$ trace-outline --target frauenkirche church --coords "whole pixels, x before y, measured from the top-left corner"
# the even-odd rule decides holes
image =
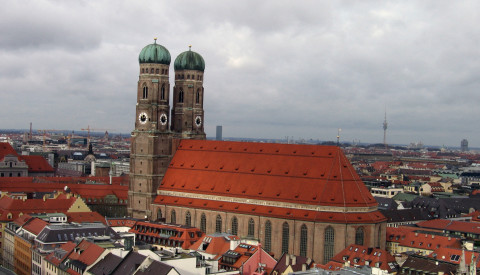
[[[205,140],[203,103],[205,92],[203,86],[205,63],[201,55],[191,50],[181,53],[174,61],[174,84],[170,110],[170,87],[169,78],[171,58],[169,51],[155,42],[143,48],[139,56],[140,67],[137,94],[135,129],[132,133],[128,210],[130,217],[153,220],[158,220],[200,228],[204,233],[227,232],[243,237],[260,240],[265,250],[272,252],[278,259],[284,252],[313,258],[317,263],[325,263],[334,255],[353,243],[385,249],[386,219],[378,210],[376,202],[339,147],[330,146],[211,141]]]

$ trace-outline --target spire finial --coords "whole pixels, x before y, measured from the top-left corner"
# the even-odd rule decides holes
[[[191,49],[192,45],[189,45],[189,51],[191,51]]]
[[[157,38],[158,37],[154,37],[154,44],[156,44]]]

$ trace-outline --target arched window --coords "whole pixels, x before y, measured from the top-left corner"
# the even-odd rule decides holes
[[[171,222],[172,224],[176,224],[176,214],[175,210],[172,210],[171,213]]]
[[[200,226],[200,230],[205,233],[206,233],[206,217],[204,213],[202,213],[201,217]]]
[[[300,238],[300,256],[306,257],[307,252],[307,248],[308,232],[307,228],[305,224],[304,223],[301,227]]]
[[[191,226],[191,215],[189,211],[186,212],[185,221],[185,225],[187,226]]]
[[[162,85],[161,90],[160,98],[161,97],[160,99],[163,100],[165,100],[165,85]]]
[[[253,219],[252,218],[249,220],[248,227],[248,235],[249,237],[253,237],[254,236],[255,228],[255,223]]]
[[[359,227],[356,229],[355,238],[355,244],[358,245],[363,245],[364,243],[364,231],[363,227]]]
[[[222,231],[222,219],[220,215],[217,215],[216,219],[216,223],[215,232],[221,233]]]
[[[196,104],[199,104],[200,100],[200,89],[197,89],[196,96]]]
[[[284,222],[282,228],[282,253],[288,253],[289,247],[289,226],[287,222]]]
[[[156,74],[159,74],[159,69],[157,67],[156,72]]]
[[[148,88],[149,87],[145,86],[143,88],[143,99],[147,99],[148,97]]]
[[[330,226],[325,229],[324,238],[324,258],[323,260],[325,265],[333,256],[334,250],[335,233],[333,227]]]
[[[151,68],[151,71],[150,71],[152,75],[154,72],[154,68]]]
[[[161,209],[158,209],[157,214],[157,220],[163,219],[162,218],[162,213]]]
[[[232,219],[231,230],[233,235],[237,235],[238,233],[238,219],[234,216]]]
[[[184,101],[184,94],[183,89],[180,89],[179,94],[178,102],[181,103],[185,102]]]
[[[272,232],[271,223],[268,219],[265,224],[265,239],[264,243],[265,247],[264,246],[265,251],[270,252],[271,250],[271,236]]]

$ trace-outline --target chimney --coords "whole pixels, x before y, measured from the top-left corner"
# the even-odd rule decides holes
[[[306,271],[307,266],[304,262],[304,264],[302,264],[302,271]]]
[[[294,255],[292,255],[292,266],[296,265],[296,256]]]
[[[286,266],[289,266],[289,255],[287,254],[285,254],[286,264]]]

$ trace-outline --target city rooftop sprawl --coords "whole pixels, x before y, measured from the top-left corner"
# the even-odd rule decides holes
[[[459,140],[459,148],[433,148],[417,143],[406,146],[395,146],[387,143],[387,123],[385,114],[383,144],[358,144],[341,142],[339,135],[335,141],[295,140],[290,138],[275,140],[222,139],[222,127],[218,125],[216,138],[206,139],[204,100],[208,100],[209,91],[204,88],[203,81],[212,81],[205,72],[206,62],[200,54],[189,49],[176,57],[172,65],[170,51],[155,40],[139,52],[137,100],[130,105],[136,114],[131,119],[132,131],[130,135],[112,134],[107,131],[88,127],[79,131],[42,130],[2,131],[0,138],[0,261],[5,274],[275,274],[477,274],[480,256],[480,153],[469,148],[467,139]]]

